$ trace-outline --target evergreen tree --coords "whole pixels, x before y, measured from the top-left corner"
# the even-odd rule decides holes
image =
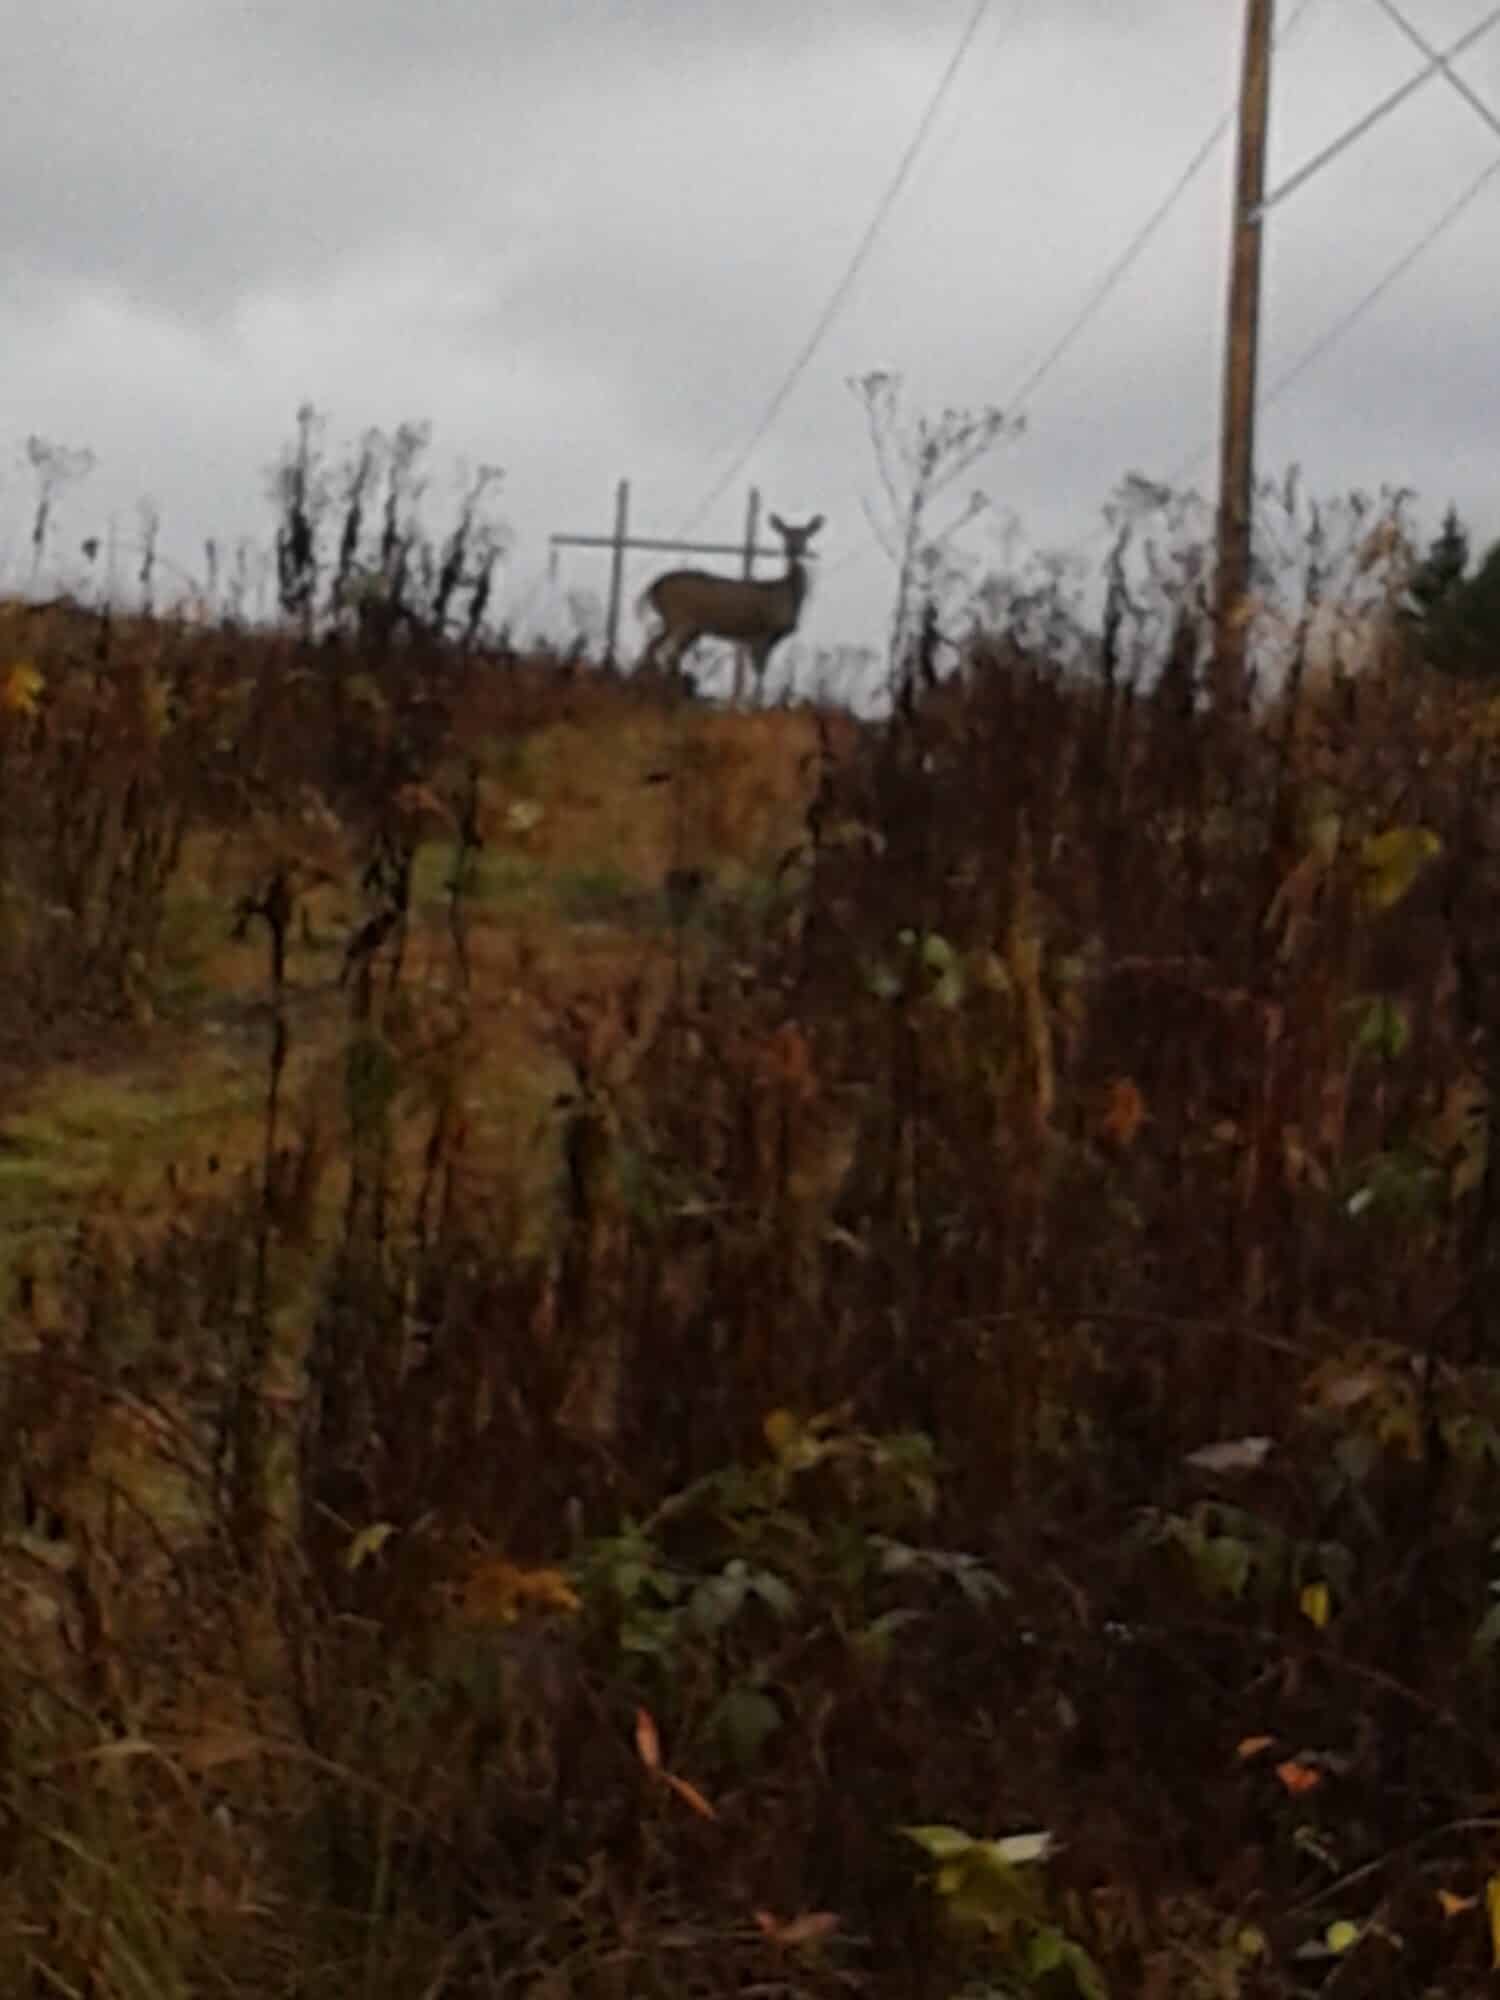
[[[1469,677],[1500,680],[1500,542],[1494,544],[1472,574],[1462,581],[1441,604],[1432,636],[1437,648],[1434,663],[1444,670]]]
[[[1500,542],[1491,548],[1473,572],[1469,570],[1470,538],[1455,508],[1450,504],[1438,535],[1413,573],[1407,588],[1405,618],[1412,636],[1414,657],[1439,671],[1471,678],[1500,678]]]
[[[1424,559],[1414,571],[1407,589],[1414,622],[1424,626],[1462,582],[1467,571],[1470,553],[1469,537],[1455,506],[1450,503],[1438,535],[1432,542]]]

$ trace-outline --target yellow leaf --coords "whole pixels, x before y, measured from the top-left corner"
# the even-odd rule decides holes
[[[0,687],[0,706],[9,713],[29,716],[36,713],[45,683],[39,671],[27,661],[20,661],[12,666]]]
[[[353,1536],[343,1558],[345,1567],[352,1575],[381,1552],[389,1539],[398,1532],[394,1524],[384,1521],[369,1525]]]
[[[1272,1745],[1275,1739],[1267,1734],[1243,1738],[1236,1747],[1236,1755],[1242,1761],[1247,1761],[1257,1756]]]
[[[1339,1920],[1330,1924],[1325,1933],[1325,1942],[1330,1952],[1336,1955],[1343,1955],[1358,1941],[1360,1934],[1359,1927],[1348,1920]]]
[[[1492,1875],[1486,1882],[1484,1893],[1486,1914],[1489,1926],[1492,1946],[1492,1969],[1500,1970],[1500,1875]]]
[[[1299,1607],[1303,1615],[1320,1631],[1328,1624],[1331,1608],[1331,1598],[1328,1585],[1322,1581],[1305,1586],[1299,1597]]]
[[[1309,849],[1321,862],[1330,863],[1337,857],[1343,837],[1344,825],[1342,815],[1337,812],[1328,812],[1318,816],[1309,829]]]
[[[342,693],[344,697],[374,712],[384,712],[388,707],[387,701],[372,677],[367,673],[359,673],[352,676],[343,684]]]
[[[170,717],[170,693],[166,684],[158,675],[147,673],[143,676],[140,691],[142,723],[149,739],[157,742],[165,734]]]
[[[764,1419],[763,1431],[768,1447],[776,1458],[786,1457],[801,1434],[801,1426],[793,1412],[780,1408],[770,1412]]]
[[[1380,912],[1391,907],[1406,895],[1422,870],[1441,850],[1442,842],[1431,829],[1420,826],[1394,828],[1364,840],[1360,850],[1363,900],[1367,909]]]

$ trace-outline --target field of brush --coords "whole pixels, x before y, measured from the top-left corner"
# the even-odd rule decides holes
[[[872,725],[802,707],[733,715],[544,661],[369,633],[360,644],[10,604],[0,627],[0,1991],[18,1996],[622,2000],[693,1995],[1473,1995],[1499,1936],[1500,1210],[1490,1083],[1500,1051],[1496,718],[1483,698],[1394,658],[1238,725],[1114,674],[1069,675],[1014,648],[976,646],[957,684]]]

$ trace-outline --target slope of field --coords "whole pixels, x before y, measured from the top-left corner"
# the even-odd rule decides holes
[[[9,610],[0,619],[0,1283],[0,1992],[465,1999],[714,1995],[1469,1996],[1493,1964],[1500,1403],[1496,725],[1488,700],[1396,660],[1246,721],[1202,713],[1179,676],[1156,694],[977,646],[966,679],[868,729],[804,712],[727,716],[581,671],[415,642],[340,642]]]

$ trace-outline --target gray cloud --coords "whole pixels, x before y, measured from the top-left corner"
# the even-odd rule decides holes
[[[916,8],[906,0],[505,0],[216,4],[214,0],[60,0],[9,27],[7,115],[0,122],[0,328],[6,352],[0,517],[16,565],[29,489],[14,452],[28,430],[96,448],[98,472],[65,503],[68,533],[124,520],[150,491],[188,564],[204,536],[264,527],[263,472],[305,396],[330,411],[335,438],[412,416],[433,418],[440,449],[505,463],[523,570],[539,564],[550,528],[605,526],[615,477],[631,474],[642,529],[669,532],[691,511],[765,408],[862,230],[968,13],[968,0]],[[866,637],[881,624],[886,585],[877,558],[858,551],[874,474],[848,377],[881,366],[904,372],[912,407],[1008,401],[1230,101],[1238,49],[1237,8],[1194,0],[998,0],[846,309],[775,426],[708,526],[733,532],[752,476],[783,511],[830,514],[828,577],[808,618],[811,637]],[[1314,488],[1410,482],[1436,507],[1455,497],[1486,536],[1500,533],[1492,335],[1497,189],[1265,418],[1267,465],[1300,459]],[[995,458],[992,488],[1044,540],[1078,539],[1126,469],[1164,475],[1214,432],[1228,178],[1227,148],[1033,400],[1027,437]],[[1277,211],[1268,234],[1267,382],[1410,244],[1498,146],[1463,104],[1434,85]],[[1315,3],[1277,68],[1273,183],[1409,73],[1415,59],[1376,13]],[[1424,29],[1449,41],[1484,12],[1482,0],[1425,0]],[[1500,107],[1500,34],[1470,57],[1464,73]],[[575,555],[564,582],[599,582],[599,564]]]

